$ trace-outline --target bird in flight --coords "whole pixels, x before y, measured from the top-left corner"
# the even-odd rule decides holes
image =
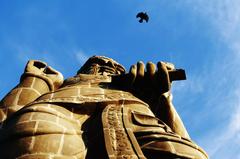
[[[145,13],[143,12],[139,12],[136,16],[136,18],[140,18],[139,22],[142,23],[144,19],[147,23],[149,19],[149,17],[145,11]]]

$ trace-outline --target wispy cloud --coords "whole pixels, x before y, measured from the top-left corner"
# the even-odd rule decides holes
[[[44,51],[44,52],[39,49],[35,48],[30,47],[32,46],[16,45],[12,45],[12,47],[14,47],[16,53],[16,57],[19,62],[25,64],[29,60],[41,60],[48,63],[50,65],[54,67],[58,66],[56,59],[57,58],[52,55],[54,54]]]
[[[235,158],[240,159],[239,153],[240,147],[240,83],[237,78],[240,74],[239,63],[238,64],[239,58],[233,59],[230,57],[225,57],[225,60],[219,61],[220,60],[212,61],[213,64],[210,67],[203,70],[197,75],[194,74],[189,77],[187,81],[179,82],[174,85],[173,93],[177,99],[182,98],[183,106],[176,105],[176,106],[186,118],[192,121],[186,120],[186,124],[191,125],[193,130],[193,136],[196,131],[201,131],[202,135],[193,139],[203,147],[208,153],[211,159],[223,159],[228,158],[230,154]],[[198,108],[194,107],[194,105],[201,106]],[[193,110],[189,111],[189,109],[197,109]]]
[[[240,29],[239,31],[240,23],[240,1],[238,0],[220,0],[222,1],[216,0],[206,1],[200,0],[190,1],[192,0],[188,0],[183,2],[179,2],[179,3],[183,3],[191,9],[195,14],[199,14],[204,17],[204,19],[208,20],[209,23],[213,25],[216,30],[221,35],[222,39],[235,53],[239,53],[240,55],[240,49],[239,45],[240,39]]]
[[[240,101],[238,101],[234,107],[233,111],[232,109],[232,114],[229,121],[225,126],[225,124],[219,129],[214,129],[204,140],[204,146],[208,151],[210,157],[213,158],[220,159],[224,159],[229,157],[229,155],[233,156],[233,158],[239,159],[240,157],[239,151],[240,149],[240,144],[239,146],[240,138]],[[225,105],[226,109],[228,109],[228,105]],[[233,103],[237,101],[232,101]]]
[[[78,64],[82,64],[81,65],[85,63],[89,57],[89,55],[87,55],[84,51],[80,50],[78,52],[77,50],[75,54],[77,61],[80,63]]]
[[[215,159],[235,158],[240,159],[239,149],[240,151],[240,104],[240,82],[235,78],[238,78],[240,74],[240,62],[239,64],[240,56],[240,29],[239,31],[240,23],[240,1],[236,0],[225,0],[217,1],[219,0],[205,1],[199,0],[193,1],[189,0],[184,2],[179,2],[179,5],[183,5],[193,12],[192,13],[202,17],[208,22],[224,44],[231,50],[227,54],[223,54],[215,59],[217,61],[211,61],[212,65],[202,72],[199,76],[206,77],[210,83],[205,83],[203,78],[201,82],[197,82],[192,83],[192,86],[188,86],[188,90],[199,90],[199,84],[206,93],[205,95],[207,98],[205,102],[204,115],[205,119],[214,118],[216,125],[211,128],[205,136],[200,139],[203,146],[209,154],[210,158]],[[208,71],[208,75],[203,72]]]
[[[204,91],[204,86],[203,86],[205,81],[203,80],[205,79],[200,76],[202,75],[196,75],[190,74],[190,76],[187,76],[187,80],[185,81],[179,81],[175,83],[176,82],[173,82],[173,86],[172,90],[173,94],[178,93],[185,91],[191,93],[189,92],[194,93],[199,93]]]

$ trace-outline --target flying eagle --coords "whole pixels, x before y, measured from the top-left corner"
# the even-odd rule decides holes
[[[139,12],[136,16],[136,18],[140,18],[139,22],[142,23],[144,19],[147,23],[149,19],[149,18],[146,12],[145,13],[141,12]]]

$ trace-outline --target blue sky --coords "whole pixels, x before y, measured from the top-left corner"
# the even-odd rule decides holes
[[[1,98],[12,88],[17,84],[28,59],[37,59],[45,61],[63,74],[65,78],[73,76],[87,58],[93,55],[103,55],[113,58],[121,63],[128,69],[132,63],[133,64],[140,60],[145,61],[166,61],[174,63],[177,68],[185,68],[188,80],[174,83],[172,90],[174,98],[174,104],[181,116],[193,140],[205,149],[212,159],[222,159],[231,158],[240,159],[240,82],[238,78],[240,74],[240,2],[236,0],[190,0],[150,0],[146,1],[133,0],[129,1],[109,0],[90,0],[86,1],[76,0],[60,0],[42,1],[28,0],[22,1],[18,0],[8,1],[0,0],[0,73],[0,94]],[[149,23],[140,24],[135,17],[139,11],[146,11],[150,17]]]

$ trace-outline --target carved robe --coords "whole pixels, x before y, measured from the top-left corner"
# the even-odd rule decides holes
[[[45,88],[48,85],[43,80],[36,77],[30,76],[17,87],[8,94],[1,102],[1,112],[2,128],[0,132],[0,152],[1,158],[8,159],[31,159],[35,158],[44,159],[103,159],[107,158],[116,159],[123,159],[127,158],[131,159],[144,158],[154,159],[158,158],[169,159],[175,158],[198,159],[206,159],[207,155],[204,151],[190,140],[180,136],[172,131],[170,127],[160,120],[155,117],[147,104],[128,92],[119,90],[111,86],[111,78],[107,76],[81,74],[77,83],[67,85],[54,91],[49,91]],[[39,85],[34,86],[37,80]]]

